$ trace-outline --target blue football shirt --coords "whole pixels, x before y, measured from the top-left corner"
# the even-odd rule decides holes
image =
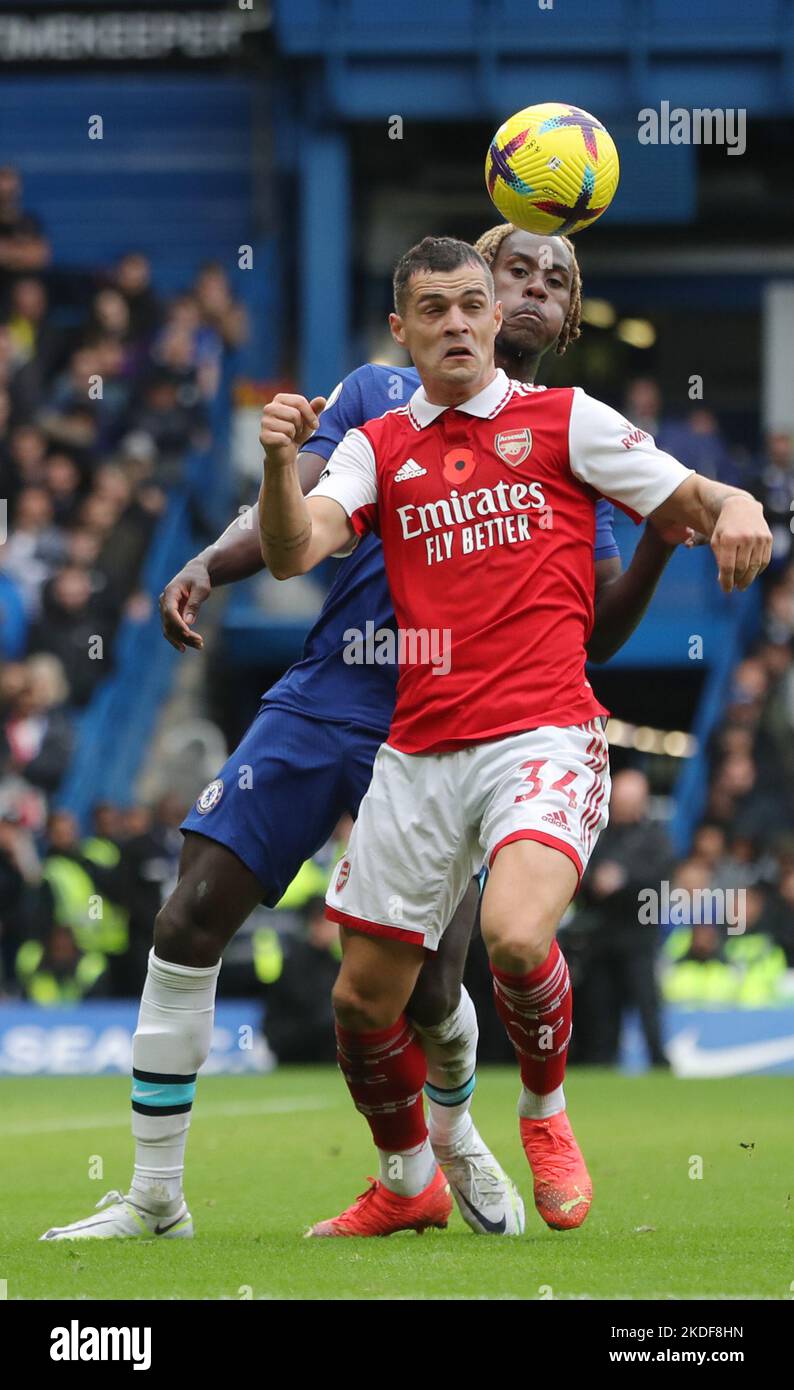
[[[303,655],[263,697],[267,702],[327,721],[351,722],[386,737],[391,721],[396,693],[397,665],[377,663],[378,646],[375,634],[385,629],[395,630],[395,619],[385,574],[381,542],[370,534],[342,561],[318,617],[306,639]],[[346,432],[405,403],[421,383],[416,369],[367,364],[354,370],[334,389],[321,416],[319,429],[303,447],[328,460]],[[601,499],[596,506],[595,560],[619,556],[612,529],[613,507]],[[356,663],[362,655],[376,658]]]

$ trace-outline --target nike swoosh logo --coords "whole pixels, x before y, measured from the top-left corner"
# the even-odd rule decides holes
[[[492,1221],[484,1216],[481,1212],[470,1203],[460,1188],[453,1184],[453,1188],[455,1192],[475,1218],[479,1221],[488,1233],[499,1234],[504,1234],[506,1230],[506,1219],[504,1215],[496,1222]]]
[[[701,1048],[698,1043],[698,1028],[683,1030],[668,1043],[667,1050],[676,1075],[682,1077],[713,1078],[753,1072],[794,1060],[794,1035],[725,1047],[713,1048]]]
[[[154,1096],[163,1094],[165,1090],[161,1089],[142,1091],[135,1091],[132,1098],[138,1100],[144,1100]]]
[[[169,1223],[164,1225],[158,1223],[155,1228],[155,1234],[159,1235],[165,1233],[184,1219],[184,1215],[180,1215]]]

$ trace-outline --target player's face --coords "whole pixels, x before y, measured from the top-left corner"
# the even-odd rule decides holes
[[[500,306],[492,300],[489,285],[482,270],[473,265],[464,265],[450,272],[419,272],[410,279],[404,315],[391,314],[390,325],[395,340],[407,349],[426,386],[461,399],[476,393],[480,381],[485,384],[493,372],[494,341],[501,323]]]
[[[503,321],[498,344],[512,352],[540,354],[552,346],[559,336],[569,309],[573,279],[571,254],[560,238],[517,231],[504,238],[492,267],[497,300],[502,303]]]

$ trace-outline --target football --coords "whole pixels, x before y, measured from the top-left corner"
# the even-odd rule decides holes
[[[506,120],[498,129],[490,145],[486,160],[486,184],[491,200],[507,221],[526,231],[550,235],[573,234],[592,224],[610,205],[619,181],[619,160],[616,147],[608,131],[595,117],[575,106],[552,102],[529,106]]]

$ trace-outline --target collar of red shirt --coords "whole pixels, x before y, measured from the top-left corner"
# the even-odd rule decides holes
[[[480,392],[468,400],[459,404],[454,408],[464,413],[484,419],[491,418],[498,414],[508,401],[512,393],[514,384],[502,369],[497,369],[493,380]],[[410,398],[408,408],[411,421],[416,429],[423,429],[429,425],[450,407],[433,403],[428,400],[423,385]]]

